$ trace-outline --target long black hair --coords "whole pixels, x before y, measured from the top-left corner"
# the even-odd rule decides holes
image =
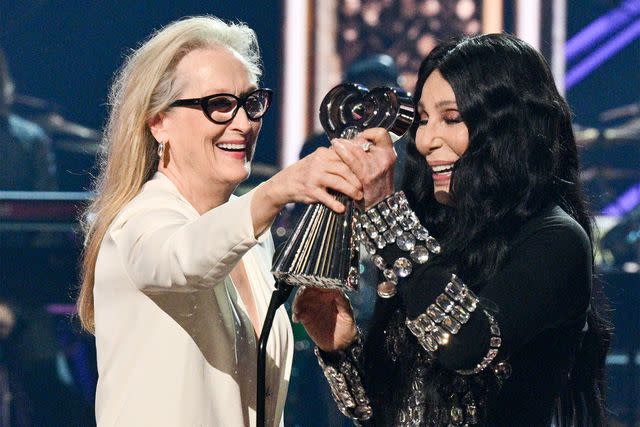
[[[556,203],[581,225],[591,240],[592,225],[579,180],[579,160],[571,123],[571,110],[557,90],[550,70],[543,57],[527,43],[507,34],[490,34],[445,42],[436,47],[421,64],[414,99],[417,106],[426,80],[433,71],[438,70],[454,91],[459,112],[469,131],[469,147],[456,164],[452,175],[450,192],[455,208],[445,206],[435,201],[431,172],[415,144],[416,123],[412,130],[414,138],[408,145],[408,154],[402,187],[417,212],[442,243],[447,256],[443,258],[464,274],[471,286],[478,288],[491,279],[506,258],[509,240],[524,223],[542,209]],[[605,424],[604,397],[605,388],[604,363],[610,340],[609,326],[599,312],[601,290],[595,280],[588,320],[589,328],[577,359],[570,396],[562,400],[562,424],[588,418],[591,425]]]

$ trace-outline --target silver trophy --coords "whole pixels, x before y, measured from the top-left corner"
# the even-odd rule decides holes
[[[314,204],[307,207],[283,249],[275,260],[272,272],[277,280],[290,285],[358,290],[359,262],[359,243],[354,231],[358,215],[353,213],[358,208],[355,202],[341,193],[334,193],[337,200],[346,206],[345,213],[338,214],[321,204]],[[413,103],[409,94],[399,88],[381,87],[370,90],[363,86],[346,82],[331,89],[321,103],[320,118],[323,128],[331,139],[336,138],[352,139],[360,132],[368,128],[381,127],[387,129],[394,141],[402,137],[412,124],[414,117]]]

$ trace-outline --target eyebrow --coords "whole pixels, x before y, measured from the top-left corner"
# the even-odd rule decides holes
[[[444,100],[436,103],[435,106],[436,109],[440,109],[444,107],[446,107],[453,106],[457,108],[457,104],[456,101],[450,100]],[[422,111],[426,111],[425,105],[421,100],[418,104],[418,109]]]
[[[220,93],[232,93],[227,90],[226,90],[219,88],[214,88],[212,89],[207,91],[207,94],[203,96],[207,96]],[[258,89],[258,85],[250,85],[248,89],[244,91],[235,96],[241,97],[246,95]]]
[[[436,108],[439,108],[449,106],[456,106],[457,108],[457,104],[456,101],[448,100],[444,100],[446,101],[441,101],[435,104]]]

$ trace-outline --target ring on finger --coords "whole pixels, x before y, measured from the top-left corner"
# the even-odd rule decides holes
[[[361,146],[361,147],[364,152],[369,152],[370,150],[370,148],[373,144],[369,141],[365,141]]]

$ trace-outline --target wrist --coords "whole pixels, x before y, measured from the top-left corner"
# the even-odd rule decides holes
[[[269,183],[263,182],[253,191],[253,195],[251,201],[251,215],[254,231],[254,236],[257,238],[269,227],[284,206],[285,205],[280,206],[273,200]]]
[[[375,206],[384,200],[388,199],[392,195],[393,195],[395,191],[393,181],[384,183],[376,192],[376,195],[370,198],[365,199],[365,210],[368,210]]]
[[[324,346],[316,345],[317,350],[325,361],[339,362],[343,360],[351,354],[354,348],[362,347],[362,336],[359,328],[354,328],[354,333],[350,340],[344,342],[344,344],[331,348],[325,348]]]
[[[436,239],[432,237],[411,208],[403,192],[399,191],[388,197],[360,214],[360,219],[356,226],[356,234],[365,249],[371,256],[373,263],[382,273],[383,279],[377,286],[378,295],[383,298],[390,298],[395,297],[399,280],[410,275],[414,264],[420,265],[425,263],[430,259],[431,254],[440,254],[440,246]]]
[[[272,210],[279,211],[283,209],[288,202],[286,197],[282,190],[282,186],[278,184],[276,176],[274,176],[261,184],[260,187],[261,192],[261,196],[266,206],[270,207]]]
[[[350,336],[340,340],[339,342],[335,342],[328,345],[324,345],[319,343],[316,343],[317,348],[324,353],[330,354],[339,353],[344,351],[350,347],[357,339],[358,332],[355,326],[353,332]]]

